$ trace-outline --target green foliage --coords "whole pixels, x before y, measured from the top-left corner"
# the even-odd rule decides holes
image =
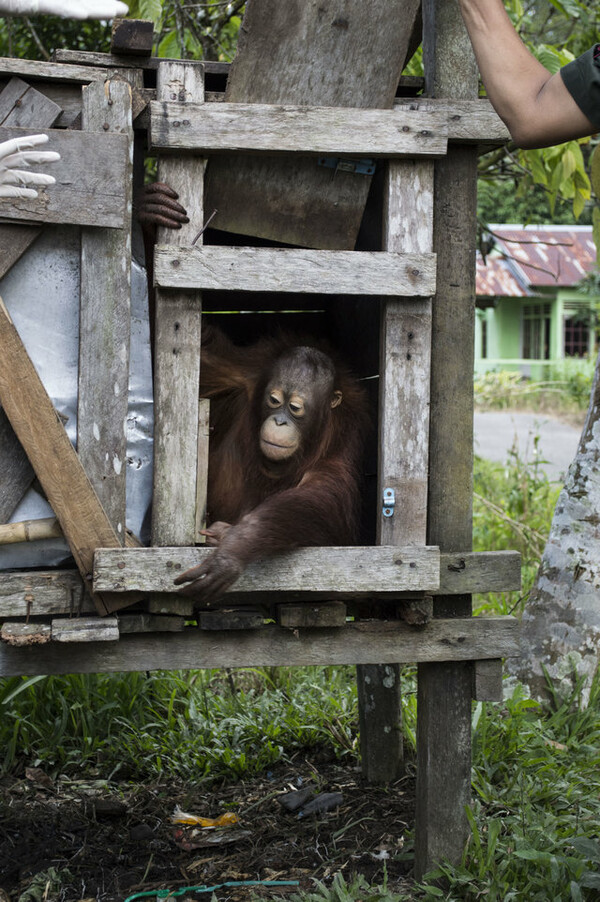
[[[497,596],[481,596],[478,601],[478,613],[510,613],[522,609],[536,574],[549,531],[560,488],[557,484],[551,483],[543,471],[542,462],[537,453],[537,440],[534,438],[533,463],[525,463],[514,448],[509,452],[507,464],[502,465],[475,457],[474,473],[473,542],[475,551],[507,550],[514,549],[522,554],[522,594],[508,593]]]
[[[548,369],[548,379],[543,381],[533,381],[522,377],[518,372],[502,370],[476,375],[474,381],[474,393],[475,403],[478,408],[487,410],[518,409],[576,416],[586,410],[589,402],[596,361],[589,359],[564,359]]]
[[[393,892],[388,888],[386,879],[381,885],[370,885],[362,875],[356,875],[347,881],[341,872],[337,872],[329,886],[319,881],[315,881],[314,891],[291,895],[286,897],[292,902],[409,902],[414,897],[410,894]]]
[[[450,889],[439,898],[469,900],[482,898],[495,902],[517,899],[529,902],[559,902],[597,899],[600,885],[600,846],[596,827],[600,816],[600,699],[596,680],[588,707],[583,709],[579,685],[566,703],[550,711],[526,697],[521,687],[516,687],[501,710],[480,703],[475,709],[473,739],[474,768],[473,779],[475,803],[468,813],[472,833],[460,867],[441,866],[428,880],[446,878]]]
[[[261,771],[298,747],[332,747],[337,755],[355,754],[355,692],[349,690],[346,670],[305,668],[237,671],[224,678],[222,672],[99,674],[0,680],[0,769],[6,772],[31,762],[42,762],[49,772],[72,773],[82,767],[102,766],[104,772],[143,779],[168,774],[215,779],[226,774],[231,777]]]

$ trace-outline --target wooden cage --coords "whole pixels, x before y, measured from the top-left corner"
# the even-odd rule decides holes
[[[466,38],[444,2],[424,3],[426,50],[437,97],[398,96],[391,110],[222,101],[227,65],[171,61],[129,54],[126,47],[110,55],[61,52],[53,63],[0,59],[0,139],[47,129],[62,158],[53,171],[58,184],[35,200],[3,204],[0,231],[0,280],[48,224],[68,223],[81,227],[81,306],[77,453],[4,307],[0,307],[0,522],[7,523],[34,476],[40,481],[77,568],[0,572],[0,675],[261,665],[358,664],[363,768],[370,779],[391,779],[401,765],[399,664],[419,663],[417,871],[421,874],[442,857],[459,858],[466,834],[465,806],[469,797],[471,698],[499,698],[502,657],[519,654],[515,619],[471,617],[470,593],[519,589],[520,557],[512,552],[475,554],[471,551],[472,387],[475,188],[477,150],[506,140],[506,132],[486,101],[477,99],[477,78],[434,66],[453,49],[453,59],[470,60]],[[302,549],[249,567],[228,595],[228,611],[194,612],[190,602],[174,593],[173,576],[210,553],[197,544],[206,490],[207,409],[198,396],[203,291],[274,297],[285,308],[285,293],[348,311],[356,301],[377,307],[379,324],[379,431],[374,546]],[[377,160],[380,165],[380,247],[361,250],[210,244],[197,235],[211,210],[203,207],[205,160],[241,155]],[[155,425],[151,547],[144,547],[125,530],[125,483],[123,423],[126,415],[128,367],[133,152],[148,133],[162,180],[176,185],[189,213],[190,225],[161,236],[155,254],[156,305],[154,392]]]

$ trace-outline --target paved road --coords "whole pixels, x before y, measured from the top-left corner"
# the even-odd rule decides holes
[[[474,449],[476,454],[487,459],[506,463],[508,453],[512,446],[516,445],[520,457],[528,461],[533,461],[535,456],[535,437],[540,436],[537,447],[538,457],[545,462],[544,468],[550,479],[560,481],[573,458],[579,441],[581,431],[543,414],[535,414],[495,411],[491,412],[476,412],[474,421],[475,437]]]

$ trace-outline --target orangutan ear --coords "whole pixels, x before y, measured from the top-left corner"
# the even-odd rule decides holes
[[[332,409],[338,406],[342,403],[342,392],[338,390],[333,392],[333,397],[331,401],[331,407]]]

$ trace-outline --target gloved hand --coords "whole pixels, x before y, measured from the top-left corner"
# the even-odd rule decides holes
[[[41,163],[52,162],[61,158],[59,153],[51,151],[39,151],[26,149],[45,144],[48,140],[48,136],[44,134],[39,134],[9,140],[0,144],[0,198],[7,197],[34,198],[38,196],[37,191],[31,185],[47,185],[54,184],[56,180],[52,176],[41,173],[30,171],[29,166],[33,163]]]
[[[119,0],[0,0],[0,13],[13,16],[47,14],[76,19],[110,19],[116,16],[125,16],[128,11],[127,5]]]

